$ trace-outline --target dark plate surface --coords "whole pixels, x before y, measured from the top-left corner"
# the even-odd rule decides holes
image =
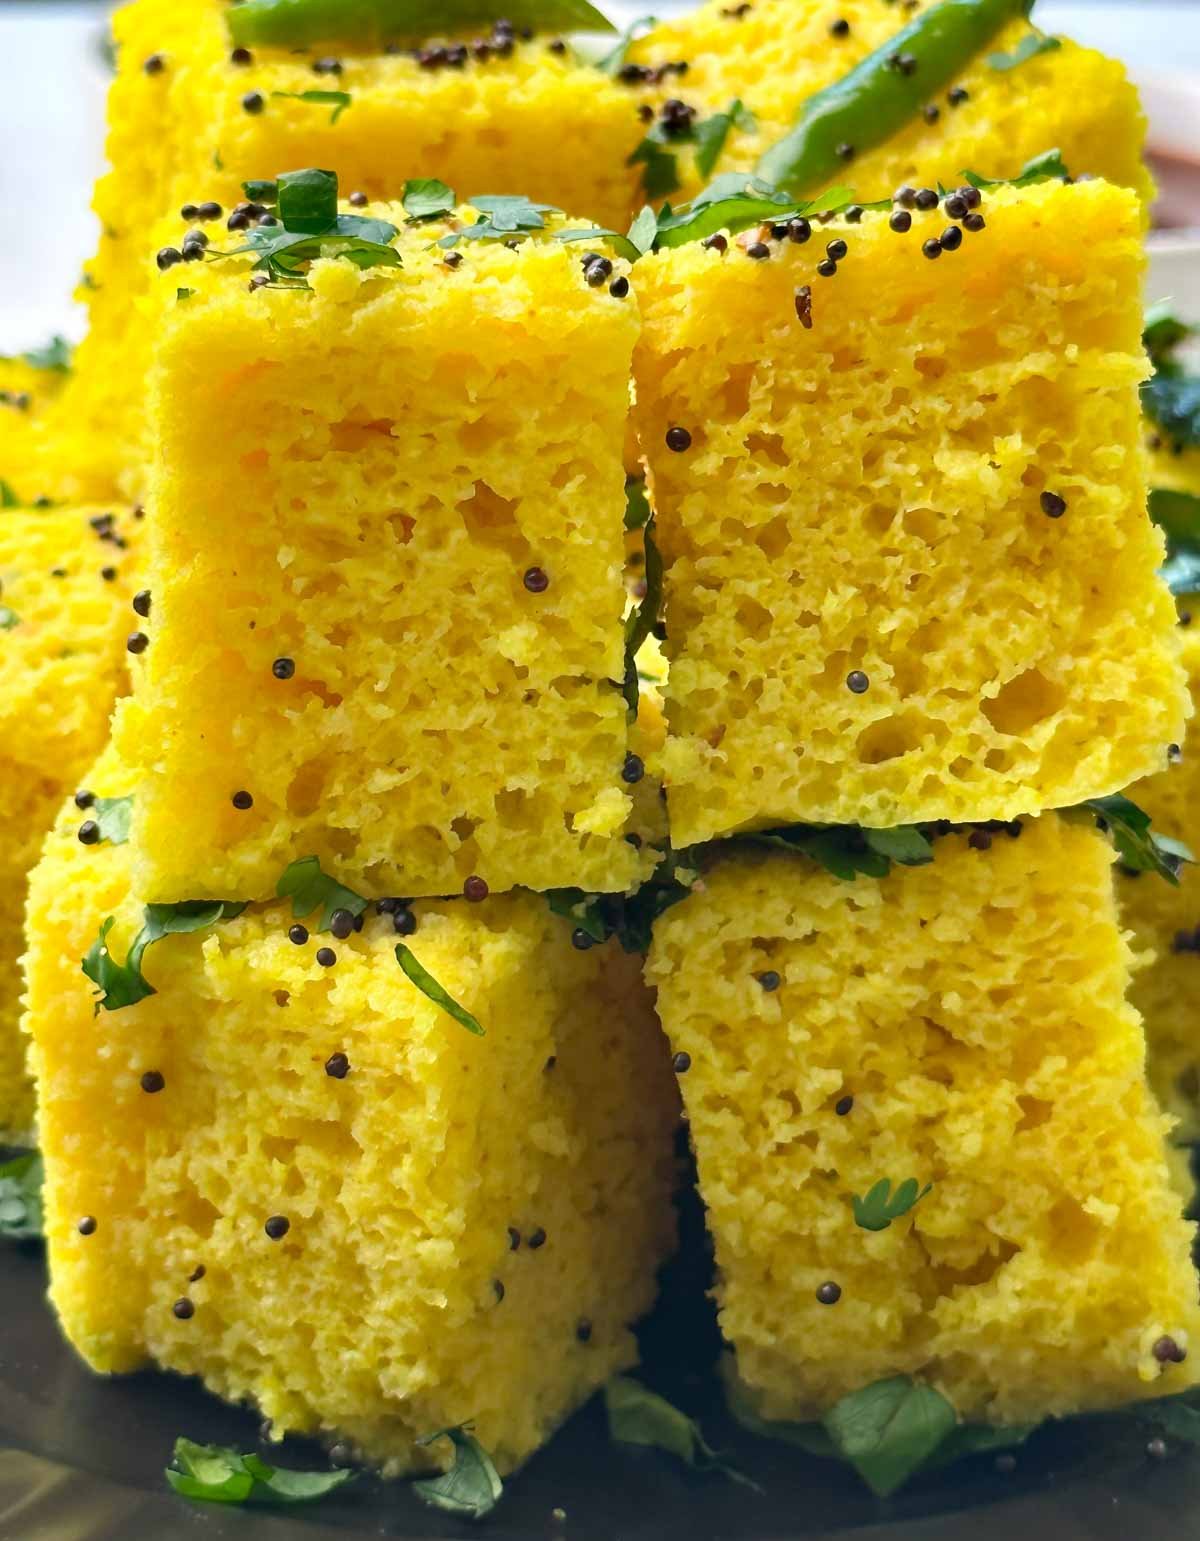
[[[479,1527],[424,1508],[402,1483],[382,1484],[366,1477],[315,1506],[285,1511],[188,1504],[167,1491],[161,1473],[177,1434],[253,1449],[259,1432],[253,1414],[224,1406],[187,1380],[153,1372],[109,1381],[90,1374],[61,1338],[44,1296],[46,1270],[39,1246],[0,1247],[0,1539],[13,1541],[168,1541],[197,1535],[204,1541],[324,1541],[347,1536],[446,1537],[483,1536],[510,1541],[770,1541],[828,1536],[912,1541],[1200,1541],[1200,1452],[1178,1450],[1164,1463],[1146,1457],[1144,1433],[1125,1423],[1071,1424],[1033,1436],[1012,1475],[999,1475],[985,1456],[924,1479],[890,1502],[875,1500],[849,1471],[783,1446],[752,1441],[722,1419],[713,1386],[679,1368],[682,1341],[712,1347],[697,1297],[681,1298],[646,1331],[650,1379],[704,1418],[707,1434],[766,1489],[761,1498],[719,1477],[693,1477],[663,1455],[611,1446],[596,1402],[583,1409],[509,1486],[499,1509]],[[314,1448],[288,1442],[278,1455],[278,1464],[315,1465],[322,1459]],[[555,1507],[567,1511],[564,1524],[551,1517]]]

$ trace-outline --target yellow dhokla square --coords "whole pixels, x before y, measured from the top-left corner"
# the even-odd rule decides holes
[[[126,684],[124,639],[135,618],[128,605],[133,589],[129,541],[134,523],[122,509],[0,509],[0,824],[5,832],[0,848],[0,1124],[0,1134],[27,1130],[32,1114],[32,1090],[25,1072],[25,1048],[18,1031],[20,984],[18,966],[27,874],[64,795],[74,789],[105,741],[112,704]]]
[[[144,671],[117,728],[124,756],[139,775],[135,888],[144,900],[272,896],[280,871],[295,857],[316,853],[373,894],[455,894],[474,876],[492,888],[623,890],[650,868],[631,798],[642,764],[631,752],[623,681],[623,436],[637,303],[619,288],[588,286],[577,250],[537,234],[513,250],[501,241],[465,240],[451,253],[435,244],[449,227],[434,222],[400,236],[402,266],[361,270],[341,259],[314,262],[310,290],[248,289],[249,258],[192,266],[193,296],[175,304],[175,269],[161,279],[166,293],[151,421],[158,447],[149,560],[154,607]],[[399,225],[406,211],[381,205]]]
[[[338,172],[345,192],[360,190],[374,199],[399,196],[407,177],[440,177],[467,195],[524,192],[534,199],[624,227],[637,175],[625,162],[643,133],[636,92],[556,47],[554,36],[465,35],[464,58],[438,63],[439,39],[397,52],[257,45],[235,57],[225,0],[134,0],[113,17],[119,69],[109,99],[108,173],[98,184],[94,205],[103,230],[97,256],[88,264],[90,335],[80,349],[76,375],[52,430],[67,430],[82,449],[66,479],[76,494],[121,485],[140,497],[145,449],[142,389],[152,347],[152,328],[131,303],[146,287],[154,222],[177,208],[218,203],[221,216],[202,218],[199,225],[220,245],[244,180],[284,167],[323,166]]]
[[[68,1337],[97,1371],[125,1372],[149,1361],[200,1377],[221,1396],[255,1402],[279,1434],[302,1431],[347,1441],[371,1462],[402,1470],[422,1459],[414,1440],[467,1420],[505,1472],[525,1459],[582,1399],[637,1356],[629,1325],[653,1303],[656,1271],[671,1243],[677,1089],[638,960],[611,943],[582,953],[571,944],[571,925],[533,894],[419,905],[405,945],[486,1031],[475,1037],[413,985],[397,964],[392,916],[371,914],[349,939],[289,940],[289,906],[256,907],[193,934],[168,936],[146,951],[142,968],[157,994],[93,1018],[93,990],[79,963],[111,915],[110,955],[123,960],[141,915],[129,892],[129,846],[80,847],[68,807],[32,880],[27,1014],[38,1078],[53,1300]],[[99,793],[124,796],[134,783],[110,758],[91,777]],[[331,943],[336,963],[317,962],[318,941]]]
[[[1154,187],[1141,157],[1146,125],[1136,90],[1119,62],[1066,40],[1010,69],[996,69],[991,58],[1014,55],[1031,30],[1027,21],[1011,20],[956,78],[928,92],[924,106],[902,130],[878,145],[860,147],[831,180],[852,185],[862,200],[885,198],[904,183],[954,185],[968,169],[993,178],[1012,177],[1031,158],[1057,145],[1074,175],[1096,175],[1135,189],[1148,204]],[[688,70],[639,87],[660,105],[671,98],[694,110],[700,122],[740,101],[747,113],[731,126],[715,170],[753,170],[765,152],[785,137],[806,100],[846,75],[934,5],[932,0],[891,8],[877,0],[756,0],[753,5],[729,5],[726,0],[710,0],[693,12],[659,26],[630,49],[630,62],[652,69],[685,61]],[[706,181],[687,142],[668,141],[664,147],[675,151],[680,186],[673,202],[693,196]],[[792,188],[805,197],[822,189],[817,185]]]
[[[765,1419],[805,1419],[825,1412],[842,1396],[890,1375],[909,1374],[933,1384],[965,1420],[1013,1424],[1184,1390],[1192,1381],[1200,1314],[1189,1250],[1194,1228],[1182,1219],[1163,1156],[1167,1123],[1144,1084],[1142,1026],[1125,998],[1131,956],[1117,920],[1107,843],[1093,830],[1049,814],[976,850],[964,832],[938,839],[932,864],[845,883],[797,858],[744,856],[715,866],[703,888],[658,920],[647,971],[672,1048],[692,1060],[680,1080],[718,1265],[717,1299],[724,1336],[735,1347],[738,1376]],[[933,1187],[881,1231],[857,1224],[853,1203],[881,1180]]]
[[[1189,707],[1169,596],[1156,575],[1164,544],[1149,520],[1137,386],[1146,369],[1140,342],[1141,218],[1133,195],[1102,182],[985,192],[982,228],[930,261],[921,246],[948,227],[946,211],[913,212],[911,230],[894,232],[884,211],[819,227],[807,245],[765,240],[766,261],[691,244],[639,262],[634,274],[645,323],[635,360],[638,430],[650,466],[665,561],[671,739],[664,758],[674,843],[680,846],[747,827],[806,820],[885,826],[922,820],[1009,817],[1116,791],[1160,764]],[[830,242],[846,243],[833,277],[816,271]],[[797,318],[797,295],[811,307],[811,329]]]
[[[1117,892],[1123,921],[1132,928],[1135,946],[1144,956],[1144,966],[1136,973],[1130,997],[1145,1020],[1148,1077],[1163,1105],[1184,1122],[1183,1134],[1195,1136],[1200,1115],[1200,879],[1194,866],[1186,863],[1180,870],[1178,887],[1146,880],[1136,873],[1120,873]],[[1131,786],[1129,796],[1150,815],[1156,830],[1196,851],[1200,848],[1200,746],[1190,736],[1158,773]],[[1200,702],[1200,596],[1180,599],[1184,658],[1194,702]]]

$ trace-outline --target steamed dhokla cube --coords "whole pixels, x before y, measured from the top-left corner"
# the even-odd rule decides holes
[[[141,494],[144,429],[142,386],[151,351],[152,329],[132,308],[132,298],[144,292],[153,221],[182,207],[217,246],[228,239],[227,222],[244,197],[241,182],[274,167],[321,166],[339,172],[346,192],[361,191],[373,198],[398,197],[408,177],[440,177],[467,195],[525,192],[535,199],[624,228],[637,174],[625,162],[642,135],[636,90],[577,60],[548,33],[526,38],[503,25],[388,52],[289,42],[238,48],[231,33],[232,8],[222,0],[134,0],[113,17],[118,66],[109,100],[108,173],[98,184],[94,203],[103,233],[83,292],[92,324],[61,416],[88,444],[88,462],[78,474]]]
[[[57,490],[58,482],[43,483],[44,468],[40,463],[40,452],[44,443],[43,422],[53,408],[68,378],[67,365],[70,349],[57,337],[45,348],[31,354],[0,357],[0,510],[29,505]]]
[[[664,759],[674,843],[681,846],[744,827],[805,820],[885,826],[928,819],[1006,818],[1116,791],[1159,764],[1189,710],[1170,598],[1156,575],[1164,545],[1148,518],[1137,387],[1146,367],[1140,343],[1141,218],[1133,195],[1103,182],[988,190],[964,230],[944,207],[911,213],[911,229],[897,230],[885,211],[817,227],[806,245],[751,232],[724,251],[695,243],[640,261],[634,273],[645,324],[635,360],[638,428],[654,482],[658,541],[666,561],[669,744]]]
[[[1184,1122],[1184,1133],[1194,1137],[1200,1117],[1200,877],[1190,863],[1180,867],[1178,886],[1144,880],[1144,875],[1121,872],[1116,883],[1122,919],[1132,930],[1135,948],[1143,955],[1143,965],[1135,975],[1130,997],[1145,1021],[1148,1078],[1164,1106]],[[1200,746],[1191,736],[1181,745],[1172,745],[1161,771],[1133,785],[1128,794],[1151,818],[1156,831],[1200,852]],[[1184,657],[1194,701],[1200,702],[1200,639],[1193,616],[1200,613],[1200,597],[1185,596],[1180,600]]]
[[[933,863],[847,883],[793,856],[739,857],[713,868],[702,888],[658,920],[647,971],[673,1051],[691,1058],[680,1080],[718,1265],[717,1298],[724,1335],[736,1350],[738,1375],[766,1419],[806,1419],[875,1380],[906,1373],[932,1383],[966,1420],[1013,1424],[1184,1390],[1195,1378],[1193,1345],[1200,1321],[1189,1250],[1194,1228],[1183,1220],[1164,1163],[1165,1118],[1144,1085],[1142,1025],[1125,998],[1131,956],[1115,911],[1108,844],[1092,829],[1051,814],[1026,824],[1019,837],[954,834],[936,840]],[[889,1221],[870,1191],[886,1179],[890,1201],[908,1180],[908,1207]]]
[[[257,907],[147,948],[141,970],[158,993],[93,1017],[93,988],[79,964],[110,915],[109,958],[124,961],[142,915],[129,889],[129,846],[80,847],[68,806],[31,882],[27,1017],[38,1075],[52,1297],[68,1337],[97,1371],[125,1372],[149,1361],[199,1377],[221,1396],[255,1402],[276,1430],[335,1436],[390,1469],[415,1463],[414,1440],[467,1420],[504,1471],[523,1461],[581,1400],[637,1356],[628,1325],[653,1303],[656,1269],[670,1245],[677,1090],[638,961],[611,943],[580,952],[568,923],[532,894],[414,905],[403,943],[486,1031],[476,1037],[415,986],[396,963],[394,915],[368,913],[361,933],[297,941],[290,906]],[[91,779],[99,792],[125,796],[135,782],[109,758]]]
[[[118,730],[124,756],[138,774],[136,890],[147,901],[271,896],[284,865],[312,853],[353,874],[370,894],[455,894],[470,886],[625,890],[653,861],[640,844],[631,795],[644,766],[631,752],[623,682],[623,437],[637,310],[625,280],[590,287],[577,250],[539,231],[523,243],[464,238],[452,251],[435,244],[455,226],[439,221],[405,231],[394,247],[404,266],[358,268],[345,259],[313,262],[310,292],[249,286],[249,258],[193,266],[194,294],[175,304],[176,271],[167,273],[151,423],[158,447],[148,561],[154,600],[144,672]],[[398,225],[406,211],[379,206]]]
[[[764,153],[786,136],[807,100],[849,73],[935,6],[931,0],[890,7],[877,0],[758,0],[751,6],[711,0],[696,10],[659,26],[631,47],[626,72],[659,108],[651,133],[660,142],[653,168],[660,188],[670,191],[661,156],[674,155],[678,189],[671,193],[673,203],[695,195],[713,170],[753,170]],[[1065,40],[1029,55],[1030,26],[1012,6],[1012,18],[955,78],[930,86],[903,129],[877,144],[849,145],[853,155],[839,163],[830,181],[850,184],[862,200],[886,197],[904,183],[955,185],[966,168],[994,178],[1013,176],[1031,158],[1056,145],[1074,174],[1098,175],[1136,190],[1148,204],[1154,186],[1141,158],[1146,126],[1136,91],[1119,62]],[[710,168],[704,159],[722,127],[721,152]],[[791,188],[805,197],[822,189],[808,184]],[[1023,62],[1006,68],[995,64],[1022,56]]]
[[[126,683],[124,638],[135,618],[129,607],[133,586],[128,541],[133,522],[122,509],[0,509],[0,823],[4,832],[0,855],[0,1135],[27,1130],[32,1114],[32,1091],[25,1072],[25,1047],[18,1030],[20,985],[18,967],[27,875],[65,793],[80,788],[79,780],[105,742],[112,705]]]

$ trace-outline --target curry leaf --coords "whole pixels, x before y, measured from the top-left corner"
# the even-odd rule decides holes
[[[405,943],[398,943],[395,949],[396,958],[402,970],[414,985],[432,1001],[473,1034],[483,1036],[485,1030],[474,1016],[452,997],[438,981],[424,967]]]
[[[20,623],[20,616],[6,604],[0,603],[0,630],[12,630]]]
[[[1147,309],[1144,320],[1143,333],[1143,343],[1155,368],[1160,370],[1173,367],[1172,355],[1181,344],[1193,335],[1195,329],[1176,315],[1168,302],[1160,302]]]
[[[651,516],[651,510],[646,491],[645,479],[641,476],[628,476],[625,483],[626,503],[624,526],[627,531],[635,531],[644,527]]]

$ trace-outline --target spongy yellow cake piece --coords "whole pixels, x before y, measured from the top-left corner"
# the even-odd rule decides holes
[[[1120,872],[1117,888],[1122,918],[1132,929],[1135,945],[1146,960],[1135,976],[1130,997],[1145,1020],[1148,1076],[1163,1105],[1183,1121],[1177,1137],[1194,1136],[1200,1129],[1200,876],[1190,862],[1179,870],[1179,887],[1142,881],[1138,874]],[[1155,830],[1197,851],[1200,843],[1200,746],[1190,734],[1181,746],[1176,746],[1161,770],[1130,787],[1128,795],[1151,816]],[[1181,598],[1183,654],[1194,702],[1200,701],[1200,596]]]
[[[806,245],[766,239],[767,259],[751,261],[739,241],[724,253],[694,243],[639,261],[634,274],[645,323],[635,359],[637,425],[652,477],[666,576],[669,742],[663,760],[676,846],[756,825],[806,820],[886,826],[918,820],[1009,817],[1116,791],[1159,765],[1190,711],[1169,596],[1156,575],[1164,543],[1146,515],[1146,473],[1136,385],[1147,370],[1140,343],[1141,218],[1133,194],[1105,183],[1046,183],[983,195],[984,226],[933,262],[921,246],[948,227],[946,210],[914,211],[909,232],[892,231],[886,211],[821,226]],[[833,241],[848,249],[829,278],[816,271]]]
[[[371,54],[254,47],[245,63],[234,59],[224,0],[135,0],[113,16],[118,68],[109,97],[108,174],[97,184],[95,207],[103,232],[81,296],[89,306],[90,326],[66,400],[50,429],[81,447],[71,472],[76,493],[123,486],[135,497],[144,492],[143,382],[153,344],[150,325],[132,306],[146,286],[151,231],[158,217],[186,205],[220,204],[221,216],[198,222],[218,246],[245,180],[285,168],[321,165],[339,173],[345,192],[360,190],[373,198],[398,197],[407,178],[440,177],[465,195],[518,193],[625,228],[637,173],[625,163],[644,132],[637,115],[638,93],[560,49],[550,34],[504,42],[485,32],[483,49],[468,47],[462,62],[422,64],[411,50]],[[349,100],[303,100],[304,93],[333,91]],[[437,38],[423,51],[436,56]]]
[[[570,943],[571,925],[533,894],[419,905],[407,946],[450,994],[478,1017],[486,1036],[474,1036],[416,988],[397,966],[392,916],[369,913],[360,934],[290,941],[290,906],[255,907],[197,933],[168,936],[146,951],[142,968],[158,994],[93,1018],[93,989],[79,962],[111,915],[110,954],[123,959],[141,914],[129,891],[130,845],[81,847],[66,809],[30,885],[27,1019],[38,1076],[52,1298],[68,1338],[98,1372],[125,1372],[149,1361],[199,1377],[221,1396],[255,1402],[278,1434],[303,1431],[349,1442],[367,1460],[397,1471],[420,1461],[414,1439],[468,1420],[503,1472],[522,1462],[581,1400],[637,1356],[629,1325],[653,1303],[656,1269],[671,1245],[677,1089],[638,960],[611,943],[581,953]],[[125,796],[134,780],[109,757],[90,777],[100,793]],[[318,943],[330,943],[337,961],[319,965]]]
[[[59,484],[49,468],[42,465],[42,450],[46,443],[43,424],[61,393],[68,377],[65,369],[38,366],[22,355],[0,357],[0,507],[27,506],[58,491]]]
[[[452,255],[435,244],[448,228],[435,222],[404,233],[397,244],[404,266],[361,271],[345,260],[316,261],[308,294],[277,288],[248,290],[249,259],[193,266],[193,296],[177,304],[175,269],[161,277],[166,300],[150,419],[158,447],[148,561],[154,601],[144,673],[117,729],[124,756],[139,776],[135,886],[146,901],[272,896],[280,871],[298,855],[319,854],[373,895],[456,894],[472,876],[491,886],[623,891],[654,865],[652,852],[637,849],[632,793],[642,762],[631,759],[623,676],[623,435],[637,307],[629,295],[587,285],[577,249],[540,235],[512,250],[500,241],[464,241]],[[402,223],[402,208],[382,204],[376,212]]]
[[[906,128],[879,146],[858,148],[834,180],[853,186],[862,200],[885,198],[904,183],[955,185],[967,169],[995,179],[1015,176],[1026,160],[1057,146],[1074,175],[1096,175],[1135,189],[1148,205],[1154,186],[1141,157],[1147,128],[1136,90],[1119,62],[1067,40],[1007,71],[990,64],[993,55],[1012,55],[1030,31],[1029,23],[1014,20],[946,89],[935,91]],[[753,170],[762,153],[785,136],[805,101],[849,72],[935,3],[929,0],[901,8],[870,0],[757,0],[749,6],[711,0],[694,11],[658,26],[630,49],[630,61],[652,69],[684,62],[686,74],[671,73],[641,87],[659,106],[671,99],[693,109],[699,122],[740,101],[747,114],[732,124],[714,171]],[[673,202],[693,196],[708,179],[697,168],[692,146],[667,142],[676,154],[680,185]],[[794,188],[807,197],[820,187]]]
[[[1025,824],[1019,839],[944,836],[930,865],[846,883],[790,855],[742,856],[715,865],[700,889],[657,921],[647,971],[673,1051],[691,1056],[680,1082],[716,1255],[721,1329],[736,1350],[738,1375],[766,1419],[803,1419],[822,1413],[842,1396],[889,1375],[910,1374],[933,1384],[966,1420],[1014,1424],[1181,1391],[1195,1381],[1200,1314],[1189,1250],[1194,1228],[1182,1219],[1163,1154],[1167,1120],[1145,1087],[1141,1022],[1124,998],[1131,960],[1112,896],[1111,850],[1095,830],[1051,814]],[[852,1201],[884,1178],[894,1187],[912,1178],[932,1189],[882,1231],[857,1225]]]
[[[0,821],[4,834],[0,849],[0,1134],[27,1131],[32,1114],[32,1091],[25,1072],[25,1048],[18,1032],[20,982],[18,966],[27,875],[65,793],[80,789],[80,779],[104,744],[113,702],[126,685],[125,638],[135,618],[128,605],[134,588],[130,542],[137,525],[125,509],[93,507],[80,509],[7,509],[0,511]]]

